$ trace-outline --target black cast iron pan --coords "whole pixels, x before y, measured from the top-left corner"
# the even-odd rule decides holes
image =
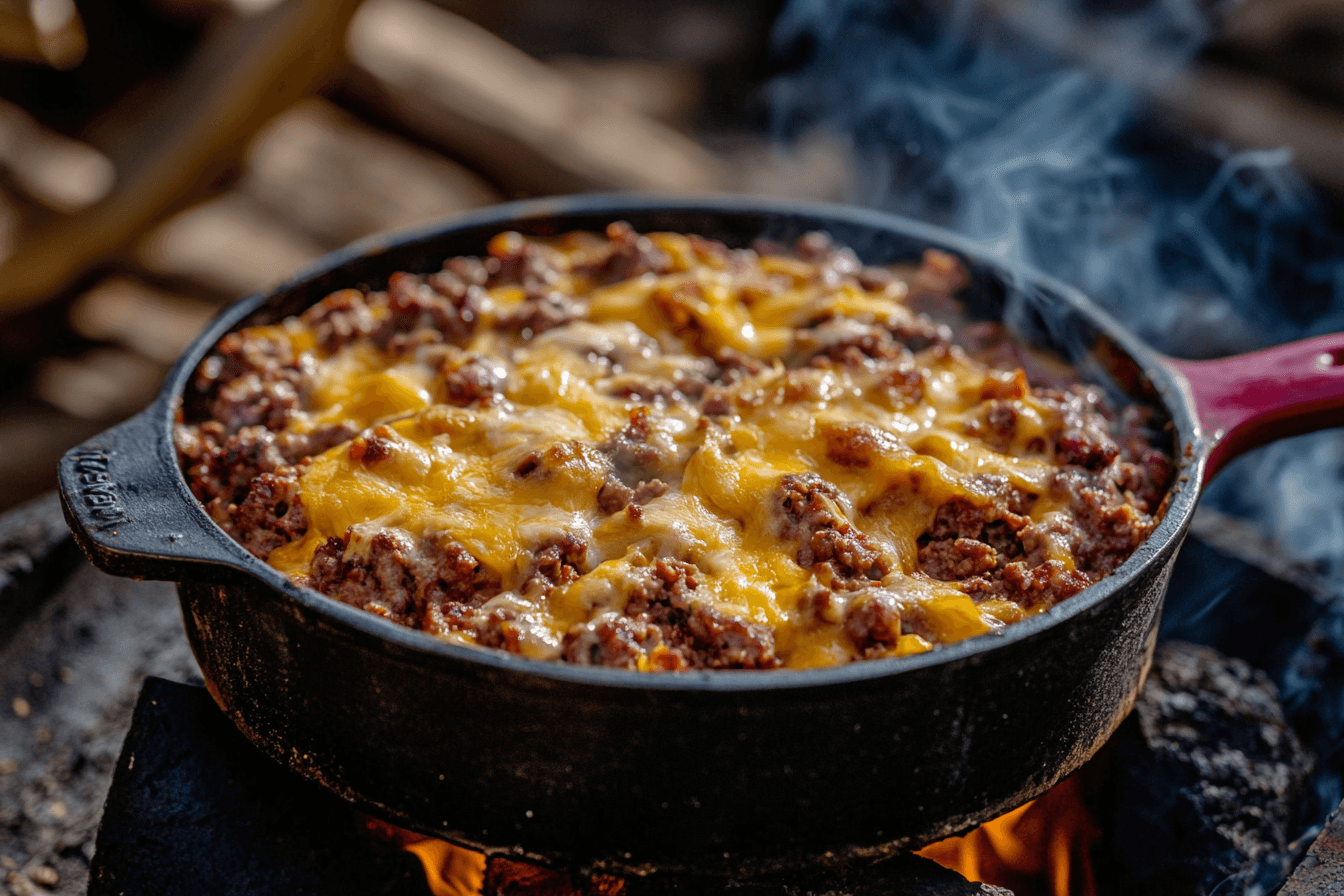
[[[1213,365],[1181,365],[1155,354],[1066,285],[991,259],[983,250],[942,231],[880,213],[825,205],[737,198],[685,200],[587,196],[502,205],[408,234],[367,240],[332,255],[269,295],[252,296],[227,310],[201,335],[172,370],[158,399],[140,415],[70,451],[59,464],[62,495],[72,531],[97,566],[115,574],[177,581],[189,638],[217,704],[255,744],[278,761],[388,821],[484,850],[579,866],[640,872],[691,868],[734,873],[884,855],[962,831],[1038,795],[1080,765],[1104,742],[1131,707],[1152,654],[1162,595],[1206,473],[1236,450],[1288,432],[1344,421],[1344,377],[1336,363],[1344,338],[1332,337]],[[784,241],[820,228],[876,265],[915,258],[929,245],[951,250],[967,260],[974,276],[965,300],[980,315],[1003,316],[1024,340],[1064,353],[1091,379],[1126,398],[1156,405],[1167,417],[1180,472],[1165,516],[1155,533],[1116,573],[1040,617],[926,654],[819,670],[653,674],[535,662],[514,655],[447,644],[295,586],[224,535],[194,501],[178,469],[171,434],[174,411],[192,371],[223,333],[297,312],[338,288],[362,283],[378,288],[393,270],[436,271],[447,256],[482,253],[489,236],[509,228],[536,235],[602,227],[620,218],[640,230],[686,230],[741,246],[762,235]],[[1249,370],[1233,389],[1222,386],[1229,370]]]

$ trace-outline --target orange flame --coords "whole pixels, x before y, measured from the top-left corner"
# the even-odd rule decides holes
[[[580,876],[531,864],[496,858],[488,860],[483,854],[440,840],[423,836],[364,815],[364,825],[371,835],[416,856],[424,868],[427,884],[433,896],[481,896],[486,893],[498,896],[626,896],[626,883],[619,878],[606,875]]]
[[[432,896],[479,896],[483,891],[485,878],[486,860],[484,855],[455,846],[445,841],[428,838],[406,845],[405,849],[418,857],[425,869],[427,880]]]
[[[980,826],[963,837],[952,837],[924,848],[919,854],[963,875],[970,880],[1006,887],[1019,896],[1098,896],[1091,852],[1101,833],[1088,812],[1077,776],[1065,780],[1041,797]]]
[[[414,854],[424,867],[428,884],[433,896],[482,896],[485,883],[486,859],[484,855],[443,841],[414,833],[368,816],[363,817],[365,827],[373,836]]]
[[[980,826],[963,837],[952,837],[929,846],[918,852],[973,881],[1006,887],[1019,896],[1098,896],[1091,853],[1101,834],[1087,809],[1077,775],[1062,782],[1040,798]],[[502,894],[539,893],[549,896],[621,896],[625,891],[624,880],[603,876],[576,880],[567,873],[503,860],[488,862],[482,854],[368,818],[364,822],[372,834],[416,855],[422,864],[433,896],[480,896],[485,891]]]

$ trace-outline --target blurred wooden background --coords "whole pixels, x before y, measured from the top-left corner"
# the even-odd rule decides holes
[[[278,281],[323,253],[371,232],[408,226],[509,198],[591,190],[734,191],[841,200],[852,195],[846,148],[818,135],[783,150],[769,144],[761,89],[771,73],[767,34],[784,0],[118,0],[0,0],[0,510],[52,488],[54,461],[64,449],[146,404],[174,358],[221,304]],[[1339,0],[1251,0],[1235,11],[1223,36],[1206,52],[1188,93],[1171,99],[1175,116],[1210,135],[1253,146],[1293,145],[1307,174],[1327,190],[1344,191],[1344,8]]]

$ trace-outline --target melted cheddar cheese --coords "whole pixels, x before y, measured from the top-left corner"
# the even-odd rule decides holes
[[[1078,570],[1077,490],[1061,489],[1058,451],[1073,399],[1031,390],[1021,369],[995,369],[947,341],[946,333],[907,305],[912,281],[928,271],[868,277],[850,253],[830,247],[809,260],[784,251],[733,251],[683,234],[618,235],[657,263],[610,282],[590,264],[616,237],[576,233],[545,242],[502,233],[491,243],[489,260],[533,266],[537,274],[467,283],[463,332],[436,338],[417,322],[393,345],[385,336],[399,300],[338,293],[328,304],[357,306],[354,338],[333,339],[313,314],[246,331],[243,337],[280,348],[302,384],[278,431],[298,438],[337,427],[360,434],[293,466],[305,527],[265,554],[271,566],[300,581],[451,640],[493,645],[534,657],[659,669],[691,665],[808,667],[918,652],[1002,628],[1056,602],[986,585],[994,575],[988,555],[948,535],[946,547],[974,576],[931,576],[929,540],[943,507],[985,516],[984,533],[1008,518],[1026,548],[995,555],[1000,575],[1007,557],[1027,556],[1077,590],[1097,575]],[[387,558],[397,558],[407,597],[388,598]],[[955,280],[956,262],[935,253],[929,264]],[[422,278],[390,286],[408,295],[434,286]],[[540,561],[548,547],[565,554],[558,566]],[[470,275],[436,287],[452,297]],[[216,513],[236,521],[240,501]],[[478,590],[461,585],[469,570]]]

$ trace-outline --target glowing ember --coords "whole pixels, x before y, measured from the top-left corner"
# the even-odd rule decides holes
[[[624,896],[627,886],[623,880],[610,876],[577,877],[567,872],[496,858],[488,861],[483,854],[440,840],[423,836],[366,816],[363,823],[371,835],[415,855],[424,867],[428,886],[433,896],[524,896]]]
[[[963,837],[953,837],[926,847],[918,853],[972,880],[1007,887],[1018,896],[1096,896],[1097,891],[1091,852],[1101,833],[1085,806],[1080,784],[1076,775],[1062,782],[1040,798],[980,826]]]

